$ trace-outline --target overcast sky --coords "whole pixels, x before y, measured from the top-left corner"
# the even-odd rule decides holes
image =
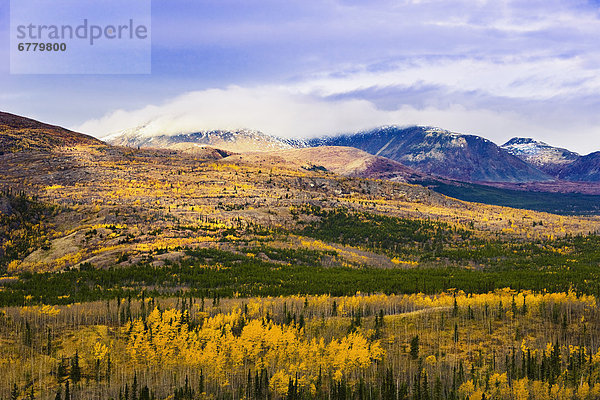
[[[282,0],[154,0],[152,24],[152,75],[9,75],[8,0],[0,1],[0,109],[100,136],[144,124],[146,134],[225,128],[250,128],[281,136],[312,136],[359,130],[387,124],[437,126],[454,131],[481,135],[499,144],[515,136],[532,137],[586,154],[600,148],[600,2],[558,0],[488,1]]]

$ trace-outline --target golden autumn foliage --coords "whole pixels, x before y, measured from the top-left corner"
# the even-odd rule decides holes
[[[268,161],[244,162],[236,157],[220,160],[175,152],[100,146],[96,148],[66,148],[29,157],[23,151],[4,158],[1,186],[26,191],[22,199],[30,209],[25,225],[2,203],[4,225],[0,226],[0,255],[9,254],[2,263],[2,299],[16,306],[0,308],[0,399],[141,399],[143,387],[149,390],[143,400],[374,399],[396,400],[485,399],[541,400],[560,399],[587,400],[600,399],[600,315],[596,297],[579,293],[597,293],[594,259],[585,252],[599,248],[585,243],[600,229],[599,216],[565,216],[458,201],[420,186],[381,180],[353,178]],[[549,280],[566,270],[558,293],[536,291],[505,289],[482,293],[497,287],[487,275],[471,287],[470,274],[460,288],[470,287],[474,295],[450,288],[449,275],[469,272],[523,272],[522,277],[500,285],[527,285],[528,272],[548,271]],[[328,289],[313,290],[313,273],[337,272],[346,268],[364,283],[363,290],[398,294],[312,295],[243,298],[259,294],[324,293],[350,294],[358,290],[354,280],[331,273]],[[345,210],[357,230],[321,229],[325,214],[317,211]],[[371,276],[385,270],[390,281],[397,276],[418,277],[386,286]],[[287,274],[264,286],[258,275],[271,279],[283,270]],[[20,272],[54,272],[36,280]],[[437,285],[429,288],[429,271],[437,274]],[[232,291],[220,284],[225,276],[234,283]],[[140,266],[136,272],[141,280],[129,279],[126,273]],[[39,292],[18,292],[27,282]],[[220,250],[195,259],[194,251]],[[360,235],[369,227],[386,235]],[[578,286],[568,279],[577,275],[584,281]],[[587,262],[589,276],[576,267]],[[75,279],[59,281],[51,278],[70,275]],[[380,226],[382,216],[395,220]],[[289,284],[299,275],[302,286]],[[244,276],[238,273],[253,265],[251,272]],[[68,381],[71,398],[64,398]],[[168,276],[152,281],[165,270]],[[89,301],[64,305],[43,304]],[[198,280],[185,281],[188,273]]]
[[[452,379],[456,379],[456,399],[512,399],[535,400],[566,399],[596,399],[600,393],[600,348],[597,344],[600,325],[595,297],[564,293],[535,293],[505,289],[485,294],[466,294],[460,291],[429,295],[422,294],[390,295],[379,294],[336,297],[328,295],[222,299],[215,302],[177,298],[139,299],[58,306],[49,305],[5,308],[0,311],[0,328],[3,340],[0,344],[0,397],[10,394],[2,389],[16,383],[23,389],[33,377],[36,398],[54,398],[60,382],[71,378],[73,360],[77,354],[82,380],[70,388],[82,396],[102,387],[107,396],[116,396],[136,376],[139,384],[151,387],[159,398],[165,399],[188,378],[196,385],[201,375],[206,393],[245,391],[248,379],[265,374],[273,398],[285,398],[291,387],[307,396],[324,397],[323,385],[347,385],[348,390],[357,391],[365,384],[375,391],[384,385],[382,376],[391,371],[397,390],[407,381],[409,394],[413,397],[415,384],[429,376],[429,395],[434,396],[437,377],[441,377],[444,390],[452,390]],[[540,378],[538,372],[522,370],[521,361],[527,357],[539,368],[541,360],[559,360],[552,381]],[[410,348],[416,334],[419,338],[416,360]],[[58,378],[58,365],[63,365],[64,378]]]
[[[86,174],[59,184],[46,178],[65,169],[50,154],[43,156],[38,167],[48,173],[36,173],[20,184],[45,203],[62,206],[61,214],[69,217],[51,219],[54,231],[42,232],[39,227],[31,227],[39,235],[44,235],[50,249],[27,259],[20,259],[10,265],[9,272],[62,270],[89,261],[99,266],[110,266],[122,253],[130,253],[136,262],[156,249],[186,246],[201,246],[222,240],[220,233],[234,226],[246,227],[255,224],[271,230],[296,228],[298,221],[292,218],[290,211],[312,201],[324,208],[339,208],[403,218],[443,222],[456,229],[472,229],[478,237],[485,239],[500,237],[507,240],[549,240],[575,234],[585,234],[599,231],[600,221],[597,217],[561,216],[539,212],[463,202],[434,193],[420,186],[388,181],[342,177],[328,172],[308,171],[285,164],[264,166],[259,163],[246,163],[234,158],[217,161],[184,154],[143,150],[65,148],[61,150],[66,158],[81,160],[86,169],[92,170],[96,179],[90,180]],[[363,264],[374,266],[382,264],[380,259],[350,246],[337,246],[311,238],[302,238],[304,248],[339,252],[339,265],[352,267]],[[391,267],[414,267],[417,261],[413,258],[393,255],[384,264]],[[11,166],[4,178],[10,184],[21,179],[22,170],[26,163]],[[283,246],[294,247],[299,241],[289,235],[276,240]],[[569,249],[559,248],[556,254],[568,254]],[[40,245],[29,248],[27,253],[39,251]],[[248,231],[240,237],[254,239]],[[183,226],[201,234],[191,235]],[[67,247],[61,240],[66,238],[72,242]],[[80,220],[64,223],[75,216]],[[241,236],[231,234],[229,241]]]
[[[133,368],[161,367],[166,369],[187,366],[207,371],[207,378],[228,386],[231,375],[242,373],[249,368],[274,371],[274,377],[271,381],[272,388],[284,395],[290,377],[298,377],[299,386],[312,392],[320,371],[331,371],[336,379],[346,378],[355,381],[362,371],[383,358],[384,352],[377,341],[369,341],[363,334],[355,332],[327,342],[322,338],[306,339],[303,328],[292,325],[282,325],[263,319],[253,319],[246,321],[240,310],[236,309],[227,314],[220,314],[204,319],[199,327],[191,328],[188,322],[189,314],[172,309],[161,311],[154,309],[144,321],[136,319],[123,328],[128,337],[127,349]]]

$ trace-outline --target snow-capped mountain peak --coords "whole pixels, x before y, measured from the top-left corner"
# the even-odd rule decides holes
[[[514,137],[501,146],[511,154],[527,162],[552,175],[556,175],[563,167],[576,161],[581,155],[563,148],[554,147],[544,142],[530,138]]]

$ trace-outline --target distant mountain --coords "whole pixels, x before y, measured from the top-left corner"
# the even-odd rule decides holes
[[[105,140],[112,145],[146,148],[163,148],[191,152],[195,152],[207,146],[233,152],[269,151],[274,150],[289,149],[304,146],[303,142],[281,138],[265,134],[259,131],[243,129],[237,130],[221,130],[201,131],[190,133],[183,133],[172,135],[144,135],[143,126],[106,137]]]
[[[452,133],[441,129],[419,127],[407,128],[389,127],[340,137],[298,141],[283,139],[248,130],[199,132],[187,134],[150,136],[135,130],[123,132],[108,139],[115,144],[168,149],[131,149],[110,146],[96,139],[60,127],[5,113],[0,114],[0,187],[18,189],[39,187],[45,195],[59,196],[60,187],[96,183],[102,187],[102,182],[128,178],[140,165],[151,166],[154,179],[175,170],[187,170],[197,173],[198,160],[213,161],[217,163],[238,163],[255,171],[271,171],[256,178],[268,193],[278,186],[275,182],[285,182],[285,192],[279,192],[279,199],[287,198],[288,186],[309,191],[318,186],[320,199],[329,188],[333,196],[348,193],[369,193],[387,180],[413,184],[405,187],[416,193],[410,200],[420,201],[432,195],[422,185],[445,195],[468,201],[568,214],[598,214],[600,201],[600,152],[579,158],[559,173],[561,180],[555,180],[483,138]],[[259,192],[247,194],[253,199],[263,196]],[[11,210],[0,203],[0,212],[7,213]],[[184,149],[194,155],[178,153],[173,149]],[[345,144],[350,146],[327,146],[326,143]],[[444,197],[438,197],[443,203],[451,201]],[[192,172],[184,179],[195,179]],[[369,178],[368,182],[352,177]],[[324,179],[331,183],[320,186]],[[447,180],[444,176],[459,176]],[[121,164],[131,166],[122,170]],[[389,159],[397,156],[401,161]]]
[[[286,155],[301,154],[299,158],[342,175],[404,180],[413,173],[466,182],[497,184],[551,183],[559,179],[568,179],[577,182],[595,182],[593,157],[582,159],[578,154],[565,149],[557,148],[529,138],[513,138],[501,147],[480,136],[455,133],[439,128],[415,126],[409,127],[388,126],[357,133],[306,140],[287,139],[248,129],[226,130],[211,130],[170,134],[149,134],[148,126],[139,126],[104,138],[109,144],[137,148],[158,148],[183,151],[215,159],[223,158],[235,153],[274,152],[328,146],[337,147],[326,151],[291,152]],[[348,152],[349,147],[356,148],[379,158],[368,158],[363,154]],[[327,167],[328,163],[337,165],[338,170]],[[400,172],[401,167],[408,170]],[[223,151],[217,155],[215,151]]]
[[[460,134],[437,128],[416,126],[405,128],[389,126],[358,133],[310,140],[308,145],[317,146],[349,146],[363,150],[371,154],[386,157],[425,173],[447,178],[471,182],[528,182],[553,180],[551,176],[518,158],[486,139],[477,136]]]
[[[351,147],[329,146],[302,148],[269,152],[239,154],[226,158],[230,162],[240,161],[257,165],[282,164],[288,164],[307,170],[315,170],[328,171],[345,176],[398,181],[405,182],[427,179],[426,175],[407,167],[400,163],[383,157],[372,155],[364,151]]]
[[[514,137],[501,146],[511,154],[547,173],[553,176],[558,176],[560,172],[563,168],[579,159],[581,155],[563,148],[554,147],[540,141],[530,138],[522,138]]]
[[[7,113],[0,112],[0,153],[8,153],[26,150],[49,150],[58,147],[66,146],[89,145],[101,145],[104,143],[90,136],[75,132],[69,130],[61,127],[47,124],[31,119]]]
[[[560,179],[575,182],[600,182],[600,151],[598,151],[578,158],[577,160],[561,169],[558,176]]]

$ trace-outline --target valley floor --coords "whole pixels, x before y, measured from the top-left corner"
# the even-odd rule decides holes
[[[600,397],[599,316],[595,297],[570,293],[540,294],[502,290],[480,295],[467,295],[459,291],[430,296],[422,294],[402,295],[307,296],[213,299],[188,296],[165,298],[129,298],[64,306],[29,306],[4,308],[0,313],[0,389],[0,397],[64,398],[67,391],[71,399],[228,398],[260,399],[265,398],[485,399],[592,399]]]

